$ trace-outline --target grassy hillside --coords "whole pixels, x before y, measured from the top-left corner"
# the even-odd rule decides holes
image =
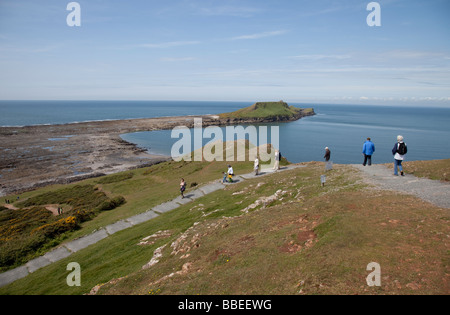
[[[252,119],[275,120],[285,120],[298,119],[303,115],[307,115],[313,113],[313,108],[306,109],[302,109],[290,106],[286,103],[282,101],[278,102],[259,102],[252,105],[252,106],[241,109],[234,112],[221,114],[219,116],[224,119]]]
[[[63,260],[41,269],[10,285],[0,289],[0,294],[88,294],[95,286],[97,294],[435,294],[448,294],[449,255],[448,250],[449,220],[448,210],[438,208],[415,198],[386,191],[373,190],[362,184],[357,174],[347,166],[335,165],[334,170],[327,173],[327,183],[324,188],[320,184],[320,177],[324,172],[324,163],[311,162],[301,168],[241,182],[203,197],[145,223],[117,233]],[[102,213],[83,227],[88,230],[149,208],[157,202],[176,196],[179,176],[186,176],[188,184],[194,181],[200,183],[215,179],[224,166],[220,163],[165,163],[151,168],[134,171],[132,178],[99,186],[107,194],[121,194],[128,202],[113,211]],[[67,287],[66,282],[68,262],[79,262],[82,272],[80,287]],[[374,261],[381,265],[381,287],[370,287],[366,285],[367,265]],[[159,262],[146,269],[141,268],[150,262],[156,252],[160,252]],[[250,172],[251,165],[236,165],[236,174]]]
[[[181,177],[186,180],[188,187],[207,183],[216,179],[222,179],[222,175],[227,169],[227,162],[210,163],[206,162],[195,162],[189,163],[183,162],[167,162],[155,166],[97,178],[90,179],[68,185],[55,185],[22,194],[3,197],[16,202],[11,205],[17,209],[0,208],[0,273],[24,264],[28,261],[44,254],[52,248],[64,242],[83,236],[110,224],[144,212],[157,205],[173,199],[179,195],[179,184]],[[236,172],[251,172],[253,162],[239,162],[231,164]],[[63,214],[58,216],[53,215],[49,209],[54,209],[63,208]]]

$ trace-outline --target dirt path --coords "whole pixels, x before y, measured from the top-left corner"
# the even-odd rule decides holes
[[[434,180],[423,178],[419,178],[409,174],[402,176],[394,176],[392,170],[383,165],[363,166],[359,164],[353,164],[351,166],[361,171],[363,179],[366,183],[374,185],[385,190],[392,190],[414,195],[424,200],[443,208],[450,208],[450,184]]]
[[[6,204],[2,204],[2,206],[11,210],[18,210],[18,208],[17,208],[12,204],[8,204],[4,203]]]
[[[44,207],[49,211],[53,213],[54,217],[55,216],[61,215],[58,212],[58,207],[60,206],[56,205],[45,205]]]

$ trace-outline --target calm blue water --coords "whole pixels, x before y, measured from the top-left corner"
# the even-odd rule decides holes
[[[393,160],[391,151],[399,134],[403,135],[408,146],[407,160],[425,160],[450,158],[450,148],[448,141],[450,134],[450,109],[440,108],[417,108],[366,106],[332,105],[315,105],[316,116],[304,118],[295,122],[279,124],[280,132],[280,149],[283,155],[290,161],[296,163],[310,161],[323,161],[324,147],[329,147],[332,153],[332,162],[343,164],[362,163],[362,146],[367,137],[371,137],[376,147],[376,151],[373,157],[373,163],[387,163]],[[140,132],[121,136],[124,140],[135,143],[152,153],[170,156],[172,145],[180,139],[171,139],[171,131],[157,131],[155,132]],[[203,145],[211,140],[205,139]],[[221,133],[226,134],[223,127]]]
[[[243,107],[250,106],[252,103],[221,102],[168,101],[0,101],[0,126],[20,126],[50,124],[63,124],[77,122],[128,119],[158,117],[212,114],[216,114],[228,111],[234,111]]]
[[[362,163],[362,145],[367,137],[371,137],[377,148],[373,157],[374,163],[384,163],[392,161],[391,150],[398,134],[403,134],[409,150],[408,160],[450,159],[450,148],[448,140],[450,136],[450,109],[444,108],[393,107],[375,106],[324,105],[314,105],[317,116],[307,117],[292,123],[279,124],[280,132],[280,147],[282,154],[292,162],[322,161],[325,147],[330,147],[334,163]],[[202,102],[180,101],[0,101],[0,126],[16,126],[46,124],[61,124],[74,122],[104,120],[189,115],[213,114],[232,111],[252,104],[248,102]],[[171,139],[171,131],[155,131],[123,135],[124,139],[147,149],[152,154],[170,155],[172,145],[179,139]],[[291,103],[300,107],[311,107],[311,105]],[[204,145],[210,140],[205,138]]]

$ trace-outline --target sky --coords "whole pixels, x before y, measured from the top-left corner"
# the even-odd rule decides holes
[[[359,104],[431,105],[450,106],[450,0],[379,0],[381,26],[371,26],[367,24],[369,0],[165,0],[79,0],[81,26],[69,26],[66,19],[72,11],[67,10],[68,0],[0,0],[0,100],[183,100],[214,101],[274,101]]]

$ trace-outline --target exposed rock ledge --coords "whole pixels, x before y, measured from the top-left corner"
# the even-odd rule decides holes
[[[92,177],[119,172],[135,168],[144,167],[170,159],[171,157],[151,155],[136,146],[121,139],[120,134],[142,131],[169,130],[179,126],[194,127],[194,117],[190,116],[90,122],[55,125],[47,125],[16,127],[0,127],[0,196],[19,193],[48,185],[60,183],[66,183]],[[305,116],[315,115],[313,111],[305,113],[299,113],[296,117],[286,120],[275,118],[261,118],[243,119],[221,118],[217,115],[197,116],[202,118],[203,127],[276,122],[286,122],[299,119]]]

